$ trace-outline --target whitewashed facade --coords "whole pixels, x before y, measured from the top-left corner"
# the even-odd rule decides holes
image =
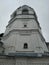
[[[42,34],[40,25],[38,21],[37,16],[34,10],[35,9],[33,9],[30,7],[26,5],[22,6],[18,8],[12,13],[10,21],[9,21],[7,26],[6,27],[5,33],[4,34],[2,38],[1,36],[1,40],[3,44],[2,47],[2,49],[1,46],[0,47],[1,48],[2,50],[0,56],[0,65],[29,65],[27,64],[32,65],[49,65],[49,52],[48,48],[46,44],[46,42]]]

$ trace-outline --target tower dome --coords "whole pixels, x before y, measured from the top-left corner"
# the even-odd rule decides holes
[[[25,5],[23,6],[22,6],[18,8],[11,14],[11,18],[13,18],[17,16],[18,15],[23,15],[21,14],[26,15],[35,15],[33,16],[37,17],[35,12],[34,9],[26,5]]]

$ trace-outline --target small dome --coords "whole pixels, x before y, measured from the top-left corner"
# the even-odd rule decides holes
[[[36,14],[33,8],[30,7],[26,5],[24,5],[18,8],[12,13],[11,18],[13,18],[17,16],[18,15],[35,15],[33,16],[37,18]]]

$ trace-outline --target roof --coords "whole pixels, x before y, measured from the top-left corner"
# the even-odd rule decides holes
[[[27,5],[23,5],[19,7],[13,12],[13,13],[18,10],[24,8],[29,8],[35,12],[34,9]]]
[[[20,7],[16,9],[19,9],[24,7],[25,8],[29,8],[33,10],[34,10],[34,9],[27,5],[23,5]]]

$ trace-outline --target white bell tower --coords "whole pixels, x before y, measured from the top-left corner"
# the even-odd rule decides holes
[[[29,53],[27,52],[32,53],[43,53],[48,51],[47,47],[46,46],[45,40],[41,32],[41,27],[40,26],[35,12],[34,9],[33,9],[30,7],[26,5],[23,6],[18,8],[12,13],[11,18],[6,28],[6,30],[2,39],[3,43],[4,41],[5,51],[7,53],[11,53],[22,52]]]

